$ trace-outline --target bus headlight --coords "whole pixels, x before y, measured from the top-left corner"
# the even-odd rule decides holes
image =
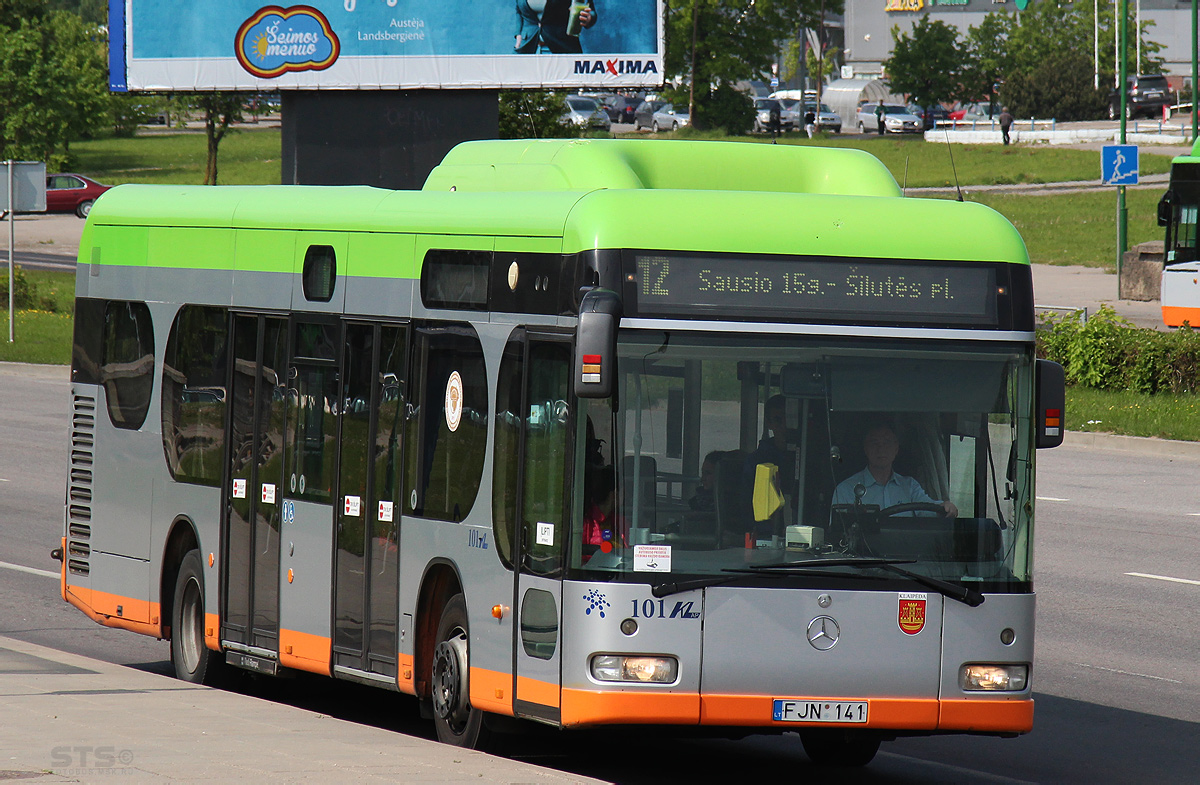
[[[645,683],[673,683],[676,679],[678,668],[677,658],[672,657],[654,656],[601,654],[594,656],[591,661],[591,674],[597,681]]]
[[[1026,688],[1028,680],[1028,665],[998,664],[968,664],[961,667],[959,679],[960,687],[965,691],[1022,691]]]

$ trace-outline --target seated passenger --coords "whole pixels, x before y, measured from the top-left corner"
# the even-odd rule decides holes
[[[882,509],[895,505],[913,502],[922,502],[942,506],[947,517],[957,517],[958,509],[952,502],[936,500],[930,497],[915,479],[896,473],[892,468],[899,450],[899,440],[891,425],[881,424],[870,429],[864,439],[864,449],[868,466],[843,481],[836,487],[833,498],[833,505],[875,505]],[[862,486],[861,496],[856,498],[855,487]]]
[[[625,547],[627,543],[624,521],[615,514],[615,472],[612,466],[605,466],[597,471],[591,490],[591,498],[584,517],[582,540],[583,546],[583,563],[587,562],[597,549],[605,553],[611,552],[615,546]]]

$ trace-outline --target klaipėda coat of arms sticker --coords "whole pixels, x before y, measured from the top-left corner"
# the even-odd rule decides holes
[[[905,634],[916,635],[924,628],[926,619],[927,593],[909,593],[901,592],[898,599],[898,625]]]

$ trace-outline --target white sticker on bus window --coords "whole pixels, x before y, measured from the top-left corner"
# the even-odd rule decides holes
[[[344,511],[346,516],[357,517],[361,515],[361,496],[346,495],[344,505]]]
[[[538,522],[537,525],[535,541],[537,545],[554,546],[554,523]]]
[[[389,501],[379,501],[378,520],[382,522],[393,522],[393,502]]]
[[[243,478],[235,478],[233,481],[232,496],[236,499],[242,499],[246,498],[247,492],[247,480]]]
[[[261,497],[263,503],[270,504],[275,504],[276,486],[272,483],[263,483]]]
[[[666,545],[634,545],[634,570],[645,572],[671,572],[671,560],[672,546]]]
[[[461,421],[463,405],[463,387],[461,377],[458,371],[453,371],[448,379],[445,394],[445,416],[448,428],[451,432],[455,432],[459,426]]]

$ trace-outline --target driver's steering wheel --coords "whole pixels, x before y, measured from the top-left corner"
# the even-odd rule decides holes
[[[942,504],[923,502],[908,502],[894,505],[881,509],[877,514],[880,519],[894,516],[909,512],[933,512],[942,517],[948,517],[947,512]]]

